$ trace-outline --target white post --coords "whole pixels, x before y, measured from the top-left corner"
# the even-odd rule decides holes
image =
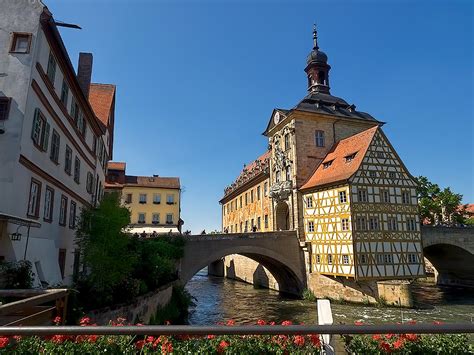
[[[318,325],[333,325],[333,319],[330,301],[326,299],[317,299],[318,319]],[[331,340],[331,335],[327,334],[320,335],[323,348],[323,353],[329,355],[335,354],[334,347]]]

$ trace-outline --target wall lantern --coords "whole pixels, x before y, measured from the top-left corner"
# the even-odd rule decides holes
[[[21,226],[20,225],[17,229],[17,231],[11,234],[10,235],[10,239],[13,241],[20,241],[21,239],[22,234],[18,232],[18,231]]]

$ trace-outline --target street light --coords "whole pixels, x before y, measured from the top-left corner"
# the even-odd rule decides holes
[[[18,232],[19,230],[22,226],[20,225],[14,233],[10,234],[10,239],[13,241],[20,241],[21,239],[22,234]]]

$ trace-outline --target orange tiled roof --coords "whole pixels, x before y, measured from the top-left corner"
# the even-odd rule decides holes
[[[245,166],[243,170],[239,176],[245,175],[244,174],[252,171],[257,165],[258,164],[265,162],[265,160],[270,158],[271,156],[271,151],[269,150],[267,151],[249,164]]]
[[[125,175],[125,182],[124,186],[132,186],[161,188],[178,189],[180,188],[180,181],[178,177],[159,177],[155,176],[150,177],[144,176],[135,176]]]
[[[116,170],[125,171],[126,169],[126,163],[124,162],[108,162],[107,167],[110,170]]]
[[[112,105],[116,89],[115,85],[109,84],[105,84],[91,83],[90,86],[89,97],[89,101],[93,109],[95,114],[100,121],[108,128],[110,114],[112,109]]]
[[[322,162],[310,178],[300,189],[306,189],[337,182],[347,180],[357,171],[374,136],[379,126],[376,126],[335,143]],[[345,157],[355,153],[356,154],[352,161],[346,162]],[[330,162],[332,161],[331,165],[324,169],[324,163]]]

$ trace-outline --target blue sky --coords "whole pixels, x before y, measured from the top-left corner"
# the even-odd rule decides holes
[[[312,23],[317,21],[320,47],[329,56],[331,92],[386,123],[384,130],[413,175],[425,175],[442,186],[450,186],[464,196],[464,202],[474,202],[473,148],[473,6],[471,1],[276,1],[179,1],[45,0],[57,20],[79,24],[83,30],[62,29],[61,32],[74,64],[80,51],[94,53],[93,82],[116,83],[117,91],[114,160],[127,162],[127,174],[144,175],[179,176],[184,188],[182,210],[185,228],[194,231],[220,229],[220,207],[218,202],[226,185],[231,183],[244,166],[266,150],[267,140],[261,135],[274,107],[291,108],[306,95],[305,59],[312,46]]]

